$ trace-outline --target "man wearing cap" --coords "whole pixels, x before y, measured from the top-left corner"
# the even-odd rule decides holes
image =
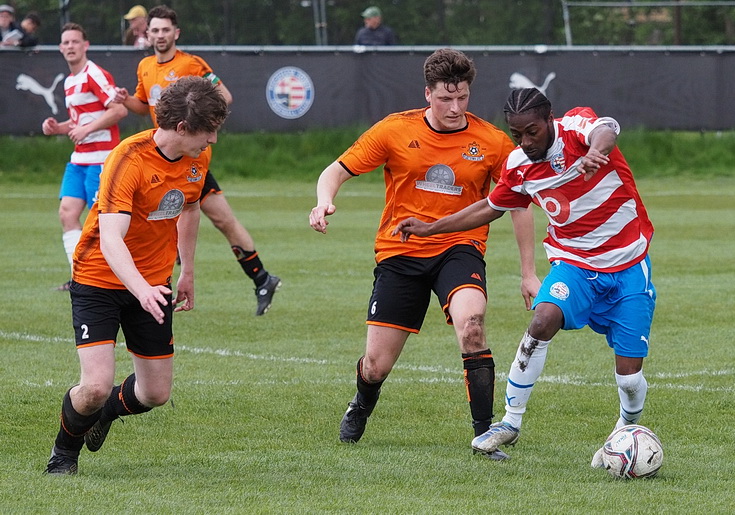
[[[141,5],[134,5],[123,18],[129,22],[129,27],[126,31],[123,37],[123,45],[133,46],[137,49],[146,49],[150,47],[150,43],[147,37],[147,10]]]
[[[361,14],[364,20],[364,26],[357,31],[354,43],[355,45],[370,46],[378,46],[395,45],[397,41],[394,31],[389,27],[382,24],[382,14],[380,9],[374,5],[365,9]]]
[[[2,4],[0,7],[0,46],[18,46],[24,34],[19,25],[15,21],[15,12],[14,8],[6,4]]]

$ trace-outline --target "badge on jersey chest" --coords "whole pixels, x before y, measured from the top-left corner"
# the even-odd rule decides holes
[[[180,215],[183,210],[185,199],[184,193],[176,188],[165,193],[158,205],[158,209],[148,214],[148,220],[161,220],[174,218]]]
[[[188,182],[199,182],[202,178],[202,174],[197,167],[197,163],[193,163],[187,174],[186,178]]]
[[[562,174],[565,170],[565,159],[563,154],[564,153],[560,152],[553,155],[550,160],[549,163],[553,171],[557,174]]]
[[[473,161],[483,161],[485,156],[481,153],[482,151],[478,143],[472,141],[468,146],[465,152],[462,153],[462,158],[466,160]]]

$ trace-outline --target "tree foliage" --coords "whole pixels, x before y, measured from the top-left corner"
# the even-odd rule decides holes
[[[319,20],[314,7],[325,1],[327,44],[332,45],[351,45],[356,31],[362,24],[361,11],[370,4],[377,5],[383,10],[384,23],[393,27],[402,45],[564,45],[566,41],[561,0],[207,0],[170,0],[166,3],[177,11],[182,32],[180,45],[313,45],[317,42],[315,24]],[[680,7],[636,7],[632,0],[629,7],[597,7],[575,6],[569,10],[574,45],[735,45],[735,6],[711,5]],[[133,4],[140,3],[148,8],[158,3],[140,0],[17,0],[8,2],[15,6],[20,17],[30,10],[38,11],[44,20],[40,33],[41,43],[54,44],[59,40],[60,4],[68,3],[68,18],[84,26],[94,45],[119,45],[126,22],[121,18]]]

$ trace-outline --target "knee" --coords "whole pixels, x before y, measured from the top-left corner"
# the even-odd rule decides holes
[[[65,230],[69,230],[79,223],[79,218],[81,214],[70,208],[62,205],[59,209],[58,213],[60,222]]]
[[[104,406],[112,391],[112,385],[94,384],[88,385],[80,385],[73,399],[76,410],[81,413],[89,413],[98,410]]]
[[[564,319],[563,314],[559,308],[552,304],[545,303],[540,305],[535,309],[534,314],[528,329],[528,333],[534,338],[547,341],[552,339],[553,337],[563,326]]]
[[[460,339],[461,345],[461,349],[463,353],[471,353],[483,350],[487,347],[484,330],[484,315],[479,314],[469,316],[463,323]]]
[[[383,362],[379,359],[372,358],[366,355],[363,359],[360,373],[363,379],[364,380],[369,383],[377,383],[385,380],[389,374],[392,367],[387,363]]]
[[[139,397],[139,402],[144,406],[152,408],[161,406],[165,404],[170,398],[170,389],[161,389],[161,390],[150,392],[142,392],[140,393],[136,392],[136,397]]]

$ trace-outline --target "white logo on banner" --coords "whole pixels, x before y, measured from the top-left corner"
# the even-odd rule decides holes
[[[551,81],[557,76],[554,72],[549,73],[545,79],[543,85],[539,86],[534,84],[531,80],[522,74],[517,72],[513,72],[510,77],[509,88],[514,89],[537,88],[542,94],[546,95],[546,91]]]
[[[59,82],[64,79],[64,74],[60,73],[54,79],[52,84],[48,89],[42,86],[33,78],[28,75],[20,73],[16,80],[16,90],[25,90],[37,95],[42,96],[55,116],[58,112],[58,108],[54,96],[54,91]]]

